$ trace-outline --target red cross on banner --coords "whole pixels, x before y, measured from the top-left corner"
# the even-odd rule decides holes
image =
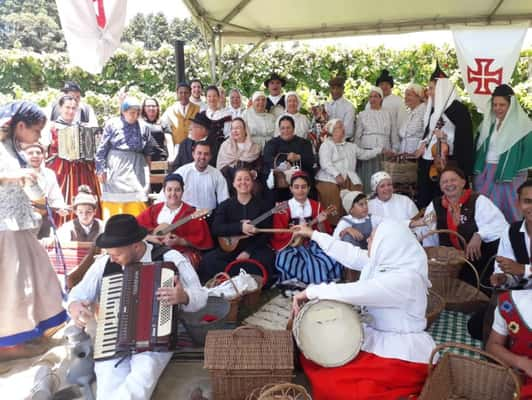
[[[502,67],[494,70],[489,70],[495,59],[491,58],[475,58],[474,60],[476,64],[476,70],[473,70],[468,64],[467,69],[467,83],[477,83],[476,88],[474,91],[475,94],[483,95],[485,94],[490,95],[492,92],[490,85],[494,88],[502,83],[503,69]]]
[[[94,0],[92,1],[96,3],[96,19],[99,27],[103,29],[105,27],[106,23],[106,17],[103,2],[103,0]]]

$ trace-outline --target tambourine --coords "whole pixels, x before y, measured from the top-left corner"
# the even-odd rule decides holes
[[[345,365],[357,356],[363,343],[363,329],[359,313],[352,305],[332,300],[319,300],[307,302],[294,319],[292,331],[297,345],[306,358],[323,367],[337,367]]]

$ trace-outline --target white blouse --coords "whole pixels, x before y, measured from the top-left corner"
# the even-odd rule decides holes
[[[379,147],[369,150],[365,150],[353,143],[348,142],[336,143],[330,137],[320,146],[319,155],[320,169],[316,175],[316,180],[327,182],[336,183],[335,177],[341,175],[350,179],[353,184],[361,184],[361,181],[356,172],[356,164],[358,159],[365,160],[373,158],[381,152],[383,148]]]
[[[355,143],[360,147],[364,149],[373,149],[378,148],[392,149],[392,130],[393,126],[391,114],[386,110],[382,109],[378,110],[369,109],[360,113],[357,120],[355,136]]]
[[[376,197],[368,201],[369,214],[376,215],[387,218],[392,218],[402,220],[409,220],[418,213],[418,209],[414,202],[408,197],[404,195],[394,193],[390,199],[386,202],[382,201]]]
[[[424,117],[426,109],[426,103],[421,103],[414,109],[409,111],[398,132],[400,143],[398,150],[402,153],[414,153],[418,149],[420,140],[423,138],[425,128],[424,123]]]
[[[266,112],[262,113],[258,113],[252,108],[248,108],[243,114],[243,118],[246,123],[248,132],[252,141],[256,143],[263,149],[266,142],[272,138],[275,130],[275,119],[274,115]]]

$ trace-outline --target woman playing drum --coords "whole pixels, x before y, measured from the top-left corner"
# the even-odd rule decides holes
[[[308,300],[334,300],[366,307],[371,319],[364,326],[364,340],[362,350],[354,360],[341,367],[323,368],[301,356],[301,361],[304,371],[311,383],[315,400],[333,399],[337,400],[366,399],[392,400],[419,394],[426,376],[429,357],[435,345],[429,334],[425,331],[426,323],[427,291],[430,286],[427,273],[427,257],[414,235],[403,224],[393,221],[383,221],[370,236],[367,251],[337,240],[326,234],[314,231],[310,227],[301,226],[296,228],[300,235],[311,238],[330,256],[349,268],[361,270],[360,281],[351,283],[312,285],[294,297],[293,305],[294,313],[298,314],[301,304]]]

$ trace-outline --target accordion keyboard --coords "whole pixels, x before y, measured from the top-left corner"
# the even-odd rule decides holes
[[[159,305],[159,310],[157,335],[161,336],[170,335],[172,328],[172,315],[173,309],[172,305],[166,305],[161,302]],[[174,276],[175,276],[173,271],[169,269],[161,269],[161,287],[172,287],[173,285]]]
[[[102,280],[100,302],[100,307],[98,315],[97,327],[94,346],[94,359],[99,359],[113,357],[116,352],[116,344],[118,336],[119,313],[123,276],[122,274],[115,274],[113,275],[105,276]]]

